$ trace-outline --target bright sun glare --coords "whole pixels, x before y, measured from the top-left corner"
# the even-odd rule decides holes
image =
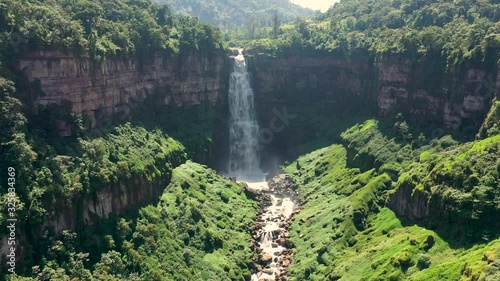
[[[339,0],[291,0],[291,2],[292,2],[299,5],[316,10],[320,10],[324,12],[332,5],[337,2],[339,2]]]

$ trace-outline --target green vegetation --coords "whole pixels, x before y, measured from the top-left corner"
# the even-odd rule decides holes
[[[221,35],[218,29],[189,17],[173,15],[168,5],[160,5],[148,0],[130,0],[76,1],[58,0],[48,1],[24,0],[20,1],[3,1],[0,5],[0,113],[1,144],[0,157],[1,168],[12,166],[18,169],[18,187],[20,200],[25,203],[33,201],[31,205],[36,206],[45,189],[69,198],[80,193],[86,194],[107,184],[139,175],[153,181],[158,178],[168,179],[168,170],[184,161],[186,156],[178,154],[185,149],[178,144],[174,147],[173,142],[160,132],[153,129],[146,131],[140,128],[127,126],[116,131],[120,139],[111,139],[112,135],[97,139],[81,138],[83,122],[79,116],[68,116],[64,106],[51,106],[34,109],[32,104],[34,96],[42,94],[36,82],[30,83],[15,71],[15,61],[19,55],[32,51],[53,50],[73,52],[81,56],[89,56],[98,61],[113,57],[122,58],[133,56],[146,57],[156,52],[167,56],[193,50],[208,53],[222,49]],[[76,132],[71,138],[63,139],[58,136],[61,118]],[[188,143],[191,152],[196,153],[206,147],[207,139],[201,145]],[[36,211],[40,215],[45,211]],[[171,156],[169,151],[176,151]],[[201,138],[207,138],[204,133]]]
[[[500,101],[495,100],[494,98],[492,106],[483,124],[478,133],[477,137],[481,139],[484,138],[500,134]]]
[[[250,275],[250,268],[255,254],[250,248],[250,228],[256,216],[257,203],[246,196],[243,186],[228,181],[204,166],[192,162],[188,162],[173,170],[172,181],[165,190],[156,206],[150,205],[139,210],[139,215],[135,220],[119,219],[111,235],[106,236],[107,242],[100,246],[109,250],[102,254],[99,262],[94,265],[88,263],[88,253],[84,253],[86,245],[78,243],[77,235],[66,231],[60,241],[52,241],[46,257],[33,271],[33,277],[37,280],[246,280]],[[30,278],[11,277],[7,280],[35,280]]]
[[[296,280],[323,280],[335,263],[342,261],[342,251],[356,243],[354,238],[359,229],[365,228],[367,212],[372,210],[379,203],[381,197],[390,186],[391,181],[387,174],[376,175],[374,169],[363,173],[358,169],[351,169],[347,167],[347,151],[340,145],[335,145],[315,151],[298,159],[297,163],[293,163],[285,169],[295,178],[300,188],[302,201],[306,203],[300,213],[296,215],[291,227],[291,240],[295,247],[295,256],[296,264],[291,267],[291,276]]]
[[[431,56],[437,63],[439,57],[444,57],[449,63],[458,63],[470,59],[492,63],[498,61],[498,49],[500,45],[500,5],[495,1],[483,1],[467,0],[450,2],[445,0],[433,1],[424,0],[420,1],[404,0],[399,1],[387,0],[346,0],[334,5],[328,12],[310,20],[299,19],[295,23],[281,27],[278,39],[264,38],[250,43],[247,53],[275,55],[295,54],[319,50],[323,54],[332,52],[345,56],[356,56],[367,53],[386,57],[397,54],[410,58],[417,58],[426,55]]]
[[[200,23],[194,18],[174,15],[169,6],[157,4],[150,0],[103,0],[97,1],[77,0],[53,0],[49,1],[29,0],[16,1],[8,0],[0,3],[0,59],[14,59],[13,55],[19,52],[25,52],[52,49],[71,51],[83,56],[90,56],[98,61],[111,57],[125,57],[135,55],[145,55],[157,52],[171,55],[184,51],[195,49],[210,52],[222,48],[220,31],[209,25]]]
[[[239,228],[240,219],[247,226],[253,218],[255,207],[253,201],[243,202],[242,188],[226,182],[202,168],[192,164],[184,170],[203,175],[208,184],[196,178],[198,184],[194,188],[214,187],[199,203],[187,198],[185,213],[199,211],[203,217],[200,233],[178,253],[181,238],[172,236],[160,250],[156,258],[162,260],[165,253],[172,254],[171,260],[185,261],[184,270],[180,272],[181,264],[171,264],[176,267],[165,268],[163,263],[148,260],[139,271],[139,266],[150,254],[149,249],[140,248],[146,241],[151,243],[150,230],[158,214],[179,209],[175,204],[161,211],[151,206],[137,215],[137,208],[158,200],[155,195],[163,190],[171,181],[173,169],[186,161],[188,156],[195,157],[204,153],[213,140],[214,116],[212,110],[185,112],[158,117],[178,120],[186,118],[185,127],[172,127],[174,123],[153,119],[144,125],[138,113],[132,124],[116,124],[102,134],[94,135],[85,130],[85,116],[70,114],[67,104],[35,107],[32,99],[42,94],[38,82],[30,82],[16,69],[18,57],[37,51],[60,51],[91,58],[98,63],[107,59],[137,59],[138,63],[154,54],[160,54],[167,58],[184,55],[195,51],[209,57],[223,52],[222,37],[218,29],[193,18],[173,14],[168,6],[154,3],[148,0],[54,1],[23,0],[19,1],[3,1],[0,5],[0,132],[0,170],[7,171],[7,166],[16,168],[17,231],[23,243],[23,259],[16,264],[16,272],[42,280],[157,280],[158,269],[150,266],[154,264],[172,273],[160,275],[167,280],[179,279],[186,275],[195,280],[202,273],[212,280],[216,275],[223,279],[241,279],[249,274],[248,265],[252,259],[247,232]],[[219,195],[225,203],[235,201],[238,207],[248,206],[250,211],[243,214],[233,214],[227,211],[236,207],[206,204]],[[7,210],[7,173],[0,175],[0,208]],[[97,216],[100,210],[92,210],[92,203],[100,201],[103,194],[112,196],[107,206],[93,206],[104,209],[106,218]],[[177,227],[179,236],[185,234],[188,220],[179,225],[170,216],[164,216],[171,230]],[[164,133],[170,132],[187,144],[187,148]],[[229,237],[236,243],[219,247],[219,242]],[[61,138],[60,131],[71,128],[71,137]],[[2,226],[6,221],[6,214],[2,212],[0,219]],[[166,233],[155,231],[155,240]],[[228,251],[235,252],[235,256],[224,258]],[[208,221],[218,217],[220,222]],[[133,222],[138,216],[141,223]],[[196,196],[204,192],[193,191]],[[5,227],[0,233],[5,236]]]
[[[142,271],[141,275],[146,280],[156,280],[157,276],[164,280],[243,280],[250,275],[250,267],[254,253],[250,249],[250,228],[255,218],[257,203],[247,197],[242,186],[228,181],[207,168],[194,163],[189,162],[174,171],[172,182],[167,188],[157,207],[150,206],[143,209],[134,233],[132,243],[138,246],[139,257],[152,256],[151,258],[134,260]],[[153,236],[156,245],[142,245]],[[166,255],[160,262],[156,257]]]
[[[114,132],[98,138],[81,137],[82,121],[80,117],[67,115],[63,106],[51,106],[32,109],[33,97],[42,93],[36,83],[29,83],[15,71],[15,61],[19,55],[33,51],[48,50],[69,51],[81,56],[89,56],[98,61],[110,58],[146,57],[156,52],[166,55],[175,55],[181,52],[196,50],[207,53],[222,49],[221,35],[218,29],[188,17],[174,15],[167,5],[160,5],[148,0],[140,1],[131,0],[75,1],[58,0],[50,1],[25,0],[21,1],[3,1],[0,5],[0,125],[1,132],[0,166],[3,171],[9,166],[17,168],[17,192],[20,202],[18,210],[21,219],[30,218],[29,223],[39,224],[45,215],[52,212],[50,203],[57,197],[72,202],[80,202],[80,198],[92,196],[93,192],[111,184],[141,177],[151,182],[168,182],[172,168],[177,166],[186,160],[184,147],[156,129],[146,130],[137,126],[125,125],[118,127]],[[77,133],[66,139],[60,138],[58,129],[62,118]],[[0,178],[2,187],[6,181],[4,173]],[[2,188],[0,193],[4,196],[6,189]]]
[[[224,114],[219,114],[216,110],[222,110],[221,107],[212,105],[207,102],[187,108],[173,105],[165,106],[159,106],[155,103],[159,100],[163,100],[168,96],[168,91],[155,91],[155,94],[147,97],[145,101],[138,104],[131,113],[133,122],[139,126],[151,129],[159,128],[183,144],[186,148],[189,158],[206,164],[206,157],[214,142],[215,132],[217,125],[223,123],[218,119]]]
[[[498,254],[500,249],[498,237],[498,203],[498,175],[497,166],[498,136],[476,142],[459,144],[448,136],[428,142],[416,142],[419,138],[412,139],[411,128],[401,130],[402,120],[395,122],[393,131],[384,131],[383,122],[369,120],[347,130],[341,135],[344,145],[335,145],[315,151],[300,158],[286,167],[286,171],[294,178],[299,186],[304,205],[291,224],[291,240],[295,247],[294,254],[295,263],[291,268],[291,280],[494,280],[500,273]],[[429,218],[416,225],[404,218],[396,216],[386,203],[397,190],[410,184],[417,189],[423,186],[430,197]],[[458,174],[475,175],[477,180],[471,187],[467,188],[472,179]],[[457,235],[461,233],[476,234],[467,236]],[[410,191],[406,200],[412,200]],[[446,218],[440,214],[450,214]],[[437,203],[434,198],[441,198]]]
[[[287,0],[196,0],[161,0],[171,5],[174,10],[178,11],[182,14],[190,15],[198,18],[202,21],[210,22],[222,28],[231,37],[241,35],[240,31],[244,26],[244,32],[253,33],[254,37],[259,28],[277,26],[273,21],[277,19],[281,22],[289,22],[299,17],[311,16],[315,13],[313,11],[294,4]]]
[[[408,172],[402,174],[396,185],[396,190],[406,188],[412,191],[424,193],[432,206],[437,206],[430,225],[439,225],[445,223],[445,227],[449,228],[446,232],[454,239],[461,242],[465,241],[490,240],[499,234],[500,207],[498,203],[500,199],[500,191],[498,187],[499,182],[498,157],[500,149],[500,134],[486,139],[462,145],[453,149],[442,151],[435,150],[422,162],[413,164]],[[465,226],[456,226],[461,223]]]
[[[202,105],[187,109],[170,107],[158,114],[158,120],[169,120],[167,121],[158,123],[163,125],[162,130],[169,132],[177,140],[184,144],[190,158],[195,159],[198,157],[206,157],[207,154],[214,141],[214,131],[218,123],[217,121],[218,115],[213,107],[208,105]]]
[[[137,58],[140,64],[153,54],[178,57],[195,50],[208,56],[224,51],[223,40],[247,44],[249,54],[280,56],[298,54],[331,55],[354,58],[359,55],[374,61],[392,57],[428,60],[436,63],[427,75],[439,77],[448,69],[470,63],[487,70],[496,69],[500,56],[500,4],[494,0],[422,1],[404,0],[344,0],[325,13],[311,19],[293,18],[312,14],[284,0],[262,1],[171,1],[183,14],[187,12],[223,26],[226,39],[219,29],[190,17],[178,15],[168,5],[146,0],[7,0],[0,3],[0,169],[0,209],[7,209],[6,168],[15,167],[18,230],[23,243],[23,259],[17,263],[17,272],[25,277],[11,275],[0,279],[19,280],[248,280],[257,254],[250,249],[250,229],[256,217],[257,203],[248,197],[243,186],[227,180],[206,167],[187,160],[206,155],[214,140],[214,128],[219,120],[213,107],[202,105],[188,109],[158,108],[154,103],[167,93],[153,93],[131,115],[132,123],[120,124],[101,136],[86,136],[84,117],[69,114],[65,105],[33,107],[33,98],[42,94],[38,82],[28,82],[16,67],[18,58],[31,52],[53,50],[91,58],[97,63],[107,59]],[[394,119],[370,120],[351,126],[364,116],[353,111],[361,105],[362,97],[352,102],[335,105],[290,103],[290,112],[297,115],[281,138],[305,145],[297,150],[309,151],[334,141],[338,143],[303,156],[284,168],[299,184],[302,208],[291,223],[290,233],[295,252],[290,274],[292,280],[500,280],[500,137],[499,133],[500,105],[496,99],[475,141],[433,134],[431,125],[422,133],[400,114]],[[161,196],[101,218],[83,211],[108,189],[123,197],[122,186],[144,197],[152,186]],[[76,228],[71,230],[53,230],[47,220],[62,217]],[[59,136],[60,131],[70,126],[74,134],[65,138]],[[1,211],[0,224],[6,224],[6,214]],[[438,93],[449,93],[438,87]]]
[[[428,127],[425,132],[418,131],[414,128],[421,126],[415,123],[411,128],[400,113],[395,120],[388,119],[382,120],[369,120],[358,124],[348,129],[341,134],[341,140],[348,152],[348,165],[368,170],[374,167],[389,173],[392,177],[397,179],[398,173],[407,169],[413,162],[422,157],[428,157],[429,149],[440,150],[455,146],[459,143],[451,135],[441,136],[432,136],[432,127]]]
[[[44,249],[43,242],[38,239],[38,232],[47,218],[59,215],[61,203],[79,210],[71,220],[78,220],[78,229],[84,229],[80,223],[83,201],[94,196],[99,191],[106,187],[122,183],[132,188],[139,188],[132,185],[134,179],[141,178],[147,183],[157,186],[166,185],[171,177],[172,169],[186,161],[186,154],[182,145],[157,130],[151,131],[125,124],[104,137],[92,139],[82,139],[74,143],[65,143],[64,151],[60,151],[35,135],[19,133],[13,134],[13,140],[2,143],[3,151],[0,169],[7,171],[7,167],[14,167],[16,171],[16,194],[18,198],[17,211],[17,219],[26,223],[21,226],[20,233],[25,233],[31,247],[26,247],[26,256],[36,258],[39,254],[31,251]],[[6,195],[7,189],[2,186],[7,181],[5,173],[0,178],[2,183],[0,208],[7,209]],[[39,261],[26,258],[18,267],[33,265]],[[3,225],[7,219],[2,212],[0,219]]]

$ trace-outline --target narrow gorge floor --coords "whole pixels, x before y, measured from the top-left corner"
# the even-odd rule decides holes
[[[257,267],[258,272],[252,275],[252,281],[271,280],[288,280],[288,267],[291,261],[291,257],[288,228],[290,218],[297,210],[297,195],[293,188],[292,180],[287,176],[282,174],[263,182],[247,182],[248,188],[252,192],[261,194],[263,209],[256,223],[256,227],[253,232],[254,246],[260,257]]]

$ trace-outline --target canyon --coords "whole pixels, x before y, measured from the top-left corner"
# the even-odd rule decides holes
[[[308,109],[327,120],[334,120],[346,110],[369,116],[391,116],[399,112],[447,128],[458,130],[479,128],[491,105],[493,98],[500,96],[500,72],[497,65],[469,64],[457,69],[447,69],[445,65],[429,64],[430,58],[413,61],[402,58],[381,59],[368,56],[349,57],[342,54],[331,54],[320,57],[316,55],[277,57],[258,55],[246,55],[250,80],[255,93],[256,117],[262,128],[273,128],[272,120],[280,120],[284,126],[282,130],[274,130],[272,140],[261,148],[261,163],[281,163],[300,154],[296,148],[320,136],[321,130],[306,122],[284,121],[277,112],[288,112],[300,120],[308,114],[293,109]],[[198,111],[203,105],[214,109],[218,122],[215,126],[210,160],[219,164],[218,171],[226,168],[219,163],[228,163],[229,155],[229,74],[233,63],[228,52],[222,51],[210,54],[194,51],[175,57],[166,57],[156,54],[148,58],[107,60],[101,63],[59,51],[45,51],[25,55],[19,60],[18,68],[29,80],[37,83],[43,93],[33,100],[33,110],[55,105],[61,108],[67,116],[75,113],[86,117],[85,130],[97,129],[110,119],[118,123],[134,119],[132,112],[137,104],[154,104],[156,110],[188,109]],[[85,226],[92,226],[97,222],[155,201],[170,179],[152,183],[140,178],[132,178],[127,183],[121,182],[106,186],[83,199],[76,209],[66,202],[57,202],[44,220],[44,225],[59,233],[64,229],[75,230],[78,221]],[[423,220],[431,213],[424,196],[412,197],[410,190],[401,189],[391,198],[390,205],[401,215],[410,219]],[[70,137],[75,134],[66,118],[58,123],[59,136]],[[405,202],[410,202],[415,208],[407,209]],[[331,126],[326,120],[325,126]],[[154,102],[145,103],[148,99]]]
[[[270,138],[261,135],[263,162],[276,164],[300,155],[302,145],[318,138],[330,126],[326,122],[340,123],[346,121],[346,115],[387,116],[401,112],[406,116],[444,128],[473,131],[480,127],[494,97],[500,95],[500,73],[498,66],[479,62],[465,64],[458,68],[447,68],[443,60],[424,57],[416,61],[401,57],[375,58],[363,53],[352,55],[332,54],[273,57],[261,55],[247,55],[248,65],[252,86],[255,90],[255,104],[258,122],[268,130],[277,112],[287,112],[303,122],[294,121],[292,125],[286,124],[284,129],[274,131]],[[206,103],[214,110],[218,120],[214,127],[214,141],[210,149],[212,157],[205,155],[199,157],[218,169],[224,169],[230,154],[228,148],[228,127],[229,111],[227,94],[231,64],[229,54],[223,51],[213,54],[191,51],[177,57],[169,58],[157,54],[147,59],[108,60],[100,63],[57,51],[32,53],[24,56],[19,60],[18,68],[32,81],[38,81],[43,95],[35,99],[34,106],[56,104],[62,106],[67,116],[71,113],[83,114],[87,129],[103,127],[117,120],[121,122],[132,119],[130,111],[146,98],[154,99],[152,104],[164,111],[172,108],[194,108]],[[71,127],[66,120],[60,120],[58,127],[61,136],[71,136]],[[317,120],[302,120],[309,117],[308,108],[323,119],[322,127],[314,126]],[[347,128],[342,126],[338,133]]]
[[[5,225],[15,217],[16,227],[0,234],[0,281],[17,280],[200,280],[295,281],[406,280],[479,281],[500,280],[500,89],[500,4],[495,1],[340,1],[323,14],[301,9],[286,0],[219,1],[199,0],[22,1],[6,0],[0,4],[0,195],[17,199],[16,205],[0,203],[9,214],[0,217]],[[9,266],[13,276],[3,275]],[[9,243],[15,235],[15,250]]]
[[[311,112],[315,112],[334,122],[344,115],[391,116],[401,113],[420,122],[454,130],[477,130],[481,125],[494,97],[500,95],[500,73],[498,65],[472,63],[456,68],[448,69],[445,63],[438,63],[427,57],[415,60],[395,56],[390,58],[374,58],[364,55],[351,57],[341,53],[322,56],[304,56],[276,57],[257,56],[249,58],[249,68],[252,73],[259,119],[262,124],[268,124],[273,117],[273,109],[281,110],[286,107],[291,114],[304,114],[304,108],[311,107]],[[270,145],[268,152],[278,151],[293,158],[298,154],[293,150],[302,144],[315,139],[324,132],[324,128],[314,130],[311,126],[304,128],[289,128],[276,135],[274,143]],[[343,115],[347,108],[352,112]],[[311,134],[300,133],[305,130]]]

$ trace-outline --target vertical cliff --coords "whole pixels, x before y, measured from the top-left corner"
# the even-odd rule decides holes
[[[49,136],[46,141],[55,147],[53,152],[41,151],[37,160],[50,168],[49,174],[54,176],[53,186],[37,198],[42,205],[44,213],[35,219],[31,218],[24,227],[20,239],[26,242],[18,254],[22,256],[36,255],[30,247],[40,242],[36,239],[46,230],[57,235],[66,230],[81,232],[86,227],[104,228],[107,220],[129,211],[133,211],[158,199],[170,181],[171,171],[187,159],[185,146],[173,141],[167,135],[182,132],[190,136],[193,122],[209,120],[205,125],[211,128],[203,137],[223,140],[225,132],[219,122],[223,123],[226,113],[225,104],[229,71],[229,61],[225,51],[221,50],[216,53],[206,53],[202,51],[186,51],[171,57],[158,54],[122,59],[109,59],[98,63],[90,58],[57,51],[41,51],[21,56],[17,64],[18,70],[30,81],[39,86],[39,95],[26,102],[30,122],[42,122],[44,126],[50,126],[52,116],[44,116],[47,112],[53,114],[54,106],[63,111],[63,116],[58,115],[57,130],[60,137],[74,136],[78,133],[66,117],[75,114],[85,120],[85,132],[91,132],[95,129],[103,133],[81,141],[71,138],[67,140]],[[212,152],[216,156],[217,148],[212,140],[189,156],[207,163]],[[127,121],[136,122],[139,115],[153,112],[157,114],[154,125],[147,124],[143,126],[123,125]],[[133,134],[116,135],[115,125],[122,131],[132,130]],[[103,159],[86,162],[89,155],[100,155]],[[131,142],[130,147],[122,147],[125,139]],[[66,174],[65,178],[56,177],[57,172]],[[165,129],[160,133],[152,128]],[[107,131],[98,130],[108,125]],[[5,249],[1,249],[1,254],[5,254]],[[122,156],[129,160],[123,161]]]
[[[448,67],[444,58],[423,57],[417,60],[398,56],[388,58],[376,57],[361,53],[355,56],[334,53],[318,55],[277,57],[258,55],[249,58],[252,75],[260,121],[265,128],[276,115],[276,110],[280,111],[286,107],[295,118],[290,124],[286,124],[286,130],[274,132],[271,147],[286,155],[292,155],[302,144],[326,136],[324,131],[341,126],[336,131],[341,132],[349,127],[352,116],[370,115],[390,116],[400,112],[409,117],[414,117],[448,128],[458,130],[477,130],[481,125],[491,105],[493,97],[500,92],[500,73],[495,63],[477,62],[469,62],[459,66]]]
[[[139,102],[156,92],[164,93],[163,99],[160,104],[186,108],[206,103],[214,106],[223,101],[227,87],[227,60],[225,52],[221,51],[215,54],[208,54],[194,51],[186,52],[174,57],[169,57],[156,54],[141,59],[137,58],[107,60],[99,63],[87,58],[57,51],[41,51],[25,55],[19,60],[18,68],[31,80],[38,80],[43,94],[35,99],[34,106],[55,104],[64,105],[67,112],[82,114],[87,117],[89,127],[95,128],[104,117],[121,116],[128,117],[132,108]],[[67,136],[72,134],[69,128],[61,124],[61,135]]]
[[[340,55],[327,55],[323,57],[296,57],[276,58],[264,56],[256,56],[251,59],[251,67],[258,100],[263,103],[319,102],[334,103],[354,101],[364,101],[375,104],[378,114],[383,115],[398,112],[429,116],[449,127],[457,128],[465,122],[471,122],[479,126],[488,110],[495,93],[500,91],[498,66],[480,63],[471,63],[456,67],[447,68],[446,64],[438,58],[424,58],[418,61],[399,57],[392,57],[388,59],[364,57],[351,58]]]
[[[30,81],[38,81],[42,94],[33,100],[34,109],[49,105],[61,105],[66,114],[74,113],[85,116],[87,121],[87,130],[102,126],[101,122],[117,117],[116,121],[121,122],[130,121],[134,116],[131,112],[149,98],[150,104],[143,104],[146,110],[175,111],[184,110],[203,119],[205,114],[216,111],[220,116],[218,120],[222,120],[225,113],[223,107],[226,99],[228,72],[228,58],[224,51],[210,54],[199,51],[184,52],[177,56],[169,57],[158,54],[133,58],[108,60],[97,62],[85,57],[78,57],[73,54],[56,51],[41,51],[22,56],[19,60],[18,67]],[[168,183],[167,178],[151,182],[140,176],[127,182],[119,182],[105,186],[80,202],[76,203],[80,209],[67,212],[72,208],[63,200],[55,207],[60,211],[46,221],[44,225],[53,227],[58,232],[64,229],[74,229],[80,219],[84,225],[92,224],[94,217],[106,218],[112,213],[117,214],[126,209],[153,201]],[[75,133],[64,120],[60,120],[59,135],[69,136]],[[225,132],[214,130],[214,138]],[[200,158],[206,159],[206,155],[194,155]],[[78,219],[79,215],[74,212],[81,212],[82,218]],[[175,121],[167,120],[160,120],[166,123]],[[206,107],[213,109],[207,112]],[[181,164],[177,162],[174,167]]]
[[[373,78],[376,74],[376,69],[368,57],[361,57],[351,60],[346,60],[343,56],[330,55],[328,56],[310,56],[274,57],[258,56],[249,57],[249,69],[252,75],[252,81],[256,95],[256,105],[260,122],[266,133],[261,135],[262,155],[269,157],[271,161],[281,161],[283,157],[293,157],[305,152],[301,146],[307,142],[338,137],[345,128],[343,124],[352,116],[368,114],[374,111],[376,106],[373,102],[376,98],[376,93],[372,90],[377,87],[377,82]]]

